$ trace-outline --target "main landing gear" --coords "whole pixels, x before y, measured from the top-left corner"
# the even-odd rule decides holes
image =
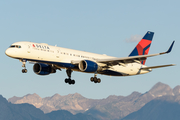
[[[75,80],[71,80],[71,75],[73,71],[71,69],[67,69],[66,71],[68,78],[65,79],[65,83],[69,83],[69,85],[74,84],[75,84]],[[102,82],[101,81],[101,79],[96,77],[97,75],[97,73],[95,73],[94,77],[92,77],[90,78],[91,82],[98,83]]]
[[[22,60],[20,61],[24,64],[21,66],[25,69],[22,69],[22,73],[27,73],[26,64],[26,60]]]
[[[72,70],[71,69],[67,69],[66,71],[68,78],[65,79],[65,83],[69,83],[69,85],[74,84],[75,84],[75,80],[71,80],[71,76]]]
[[[90,79],[90,81],[96,83],[100,83],[101,81],[101,79],[96,77],[97,75],[96,73],[93,78],[92,76]]]

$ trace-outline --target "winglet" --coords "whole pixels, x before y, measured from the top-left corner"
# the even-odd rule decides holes
[[[167,51],[164,53],[168,53],[171,52],[172,49],[175,41],[173,41],[171,45]]]

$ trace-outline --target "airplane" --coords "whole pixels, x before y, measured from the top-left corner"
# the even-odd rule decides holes
[[[171,66],[174,66],[174,64],[163,65],[155,66],[150,66],[152,67],[145,66],[146,58],[165,54],[170,53],[173,47],[175,41],[173,41],[169,48],[166,52],[164,52],[153,54],[148,54],[154,33],[155,32],[148,31],[147,32],[137,45],[129,55],[128,57],[122,57],[120,58],[104,55],[87,52],[76,50],[49,45],[45,43],[37,43],[24,41],[13,43],[5,52],[6,55],[12,58],[19,59],[21,63],[22,61],[22,67],[25,69],[22,69],[22,73],[27,73],[26,64],[27,61],[31,62],[29,63],[34,63],[33,70],[37,75],[48,75],[54,73],[56,73],[56,70],[66,69],[66,71],[68,78],[65,79],[65,83],[71,84],[75,84],[75,80],[71,80],[71,75],[73,71],[76,71],[88,73],[94,73],[94,77],[90,77],[90,81],[96,83],[100,83],[102,79],[98,78],[97,79],[97,74],[99,74],[111,76],[129,76],[143,74],[148,73],[152,71],[152,69]]]

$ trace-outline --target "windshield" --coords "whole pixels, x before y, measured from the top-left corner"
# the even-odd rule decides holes
[[[21,46],[19,45],[11,45],[10,48],[21,48]]]

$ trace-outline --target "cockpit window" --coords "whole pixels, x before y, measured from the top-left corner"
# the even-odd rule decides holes
[[[10,48],[21,48],[21,46],[19,45],[11,45]]]

